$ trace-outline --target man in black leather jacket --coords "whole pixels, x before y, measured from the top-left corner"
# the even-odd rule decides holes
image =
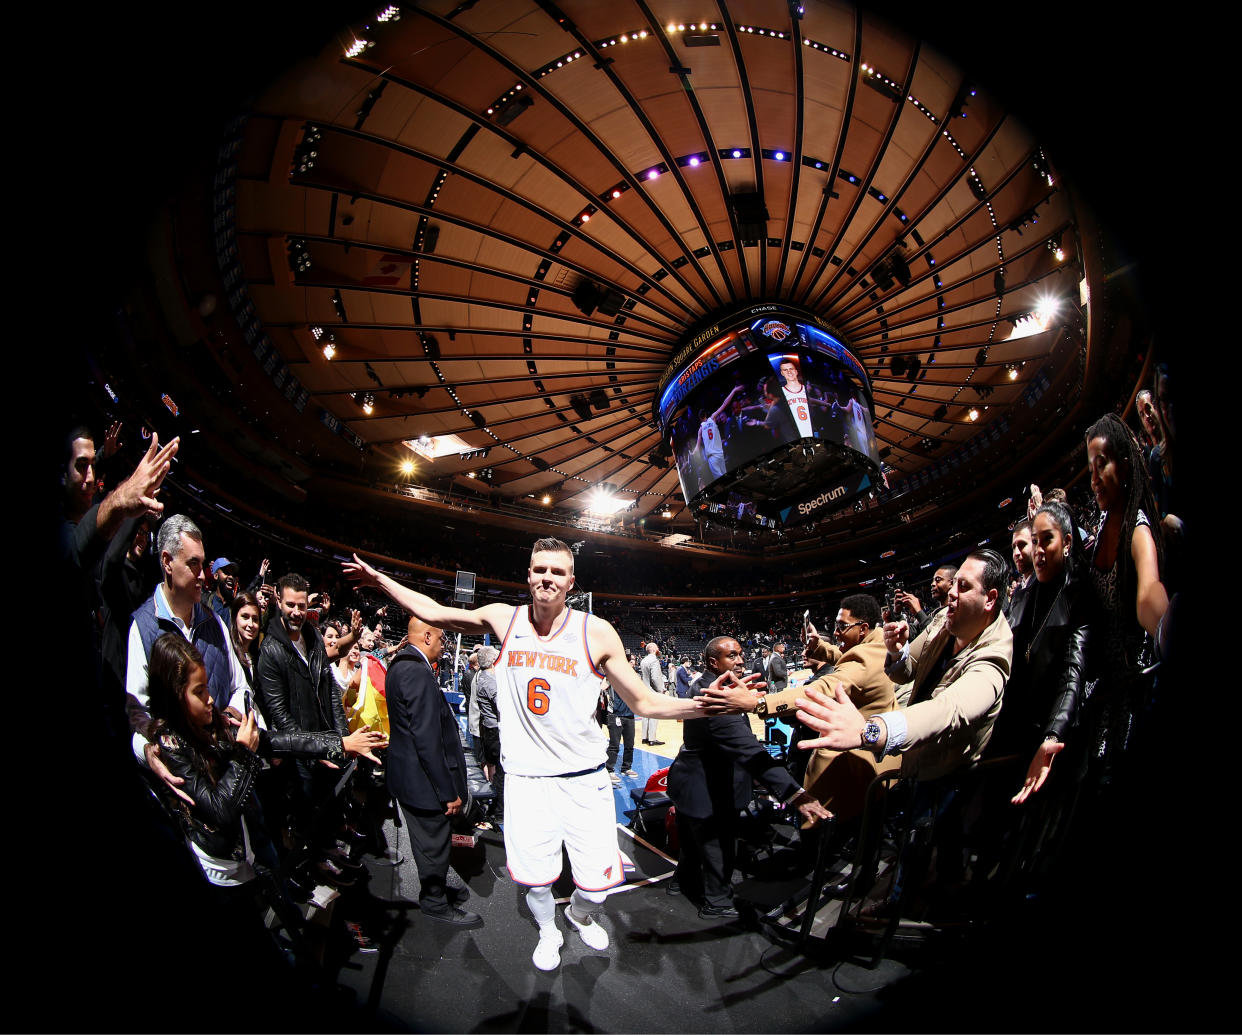
[[[290,573],[276,583],[281,620],[270,622],[261,647],[257,666],[259,707],[272,730],[276,734],[302,732],[335,734],[337,742],[328,753],[328,759],[338,767],[349,756],[360,754],[376,760],[369,752],[375,738],[364,728],[350,734],[339,690],[332,673],[320,632],[306,620],[308,584],[302,576]],[[299,758],[296,764],[299,778],[295,792],[295,808],[304,818],[313,804],[326,797],[334,780],[331,770],[313,759]]]

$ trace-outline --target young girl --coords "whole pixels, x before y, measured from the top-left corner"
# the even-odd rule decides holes
[[[208,881],[219,889],[233,889],[254,880],[256,861],[275,869],[275,856],[263,826],[262,813],[252,786],[262,764],[256,754],[260,736],[253,711],[247,713],[235,733],[212,703],[202,657],[193,645],[176,633],[165,633],[154,642],[148,665],[150,704],[155,723],[153,734],[159,745],[161,757],[171,772],[185,781],[181,788],[195,802],[191,808],[158,780],[156,789],[177,818]]]

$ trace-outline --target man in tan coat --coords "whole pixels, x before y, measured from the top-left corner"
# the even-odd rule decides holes
[[[836,645],[821,640],[812,627],[808,634],[807,655],[835,666],[832,672],[808,685],[829,696],[837,684],[841,684],[856,709],[865,717],[896,709],[893,682],[885,673],[886,652],[879,603],[866,593],[843,598],[835,624]],[[859,749],[840,751],[822,747],[815,751],[807,767],[802,786],[839,819],[850,819],[861,812],[867,787],[878,772],[897,766],[895,759],[878,760],[872,751]],[[782,716],[791,719],[806,688],[794,688],[765,694],[747,689],[723,688],[706,694],[765,717]]]
[[[850,693],[830,675],[833,694],[808,686],[798,702],[798,718],[824,736],[801,744],[802,748],[865,749],[879,759],[900,753],[903,775],[922,781],[932,781],[980,758],[999,710],[1012,659],[1012,637],[1003,612],[1007,587],[1007,561],[992,549],[972,551],[957,572],[944,613],[911,643],[906,621],[885,624],[886,674],[896,682],[913,681],[909,707],[866,715],[853,703]]]

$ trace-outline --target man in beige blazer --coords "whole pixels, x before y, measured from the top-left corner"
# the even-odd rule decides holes
[[[798,718],[823,735],[799,745],[808,749],[868,750],[878,759],[901,754],[903,774],[924,782],[936,779],[980,758],[999,710],[1012,659],[1012,637],[1003,612],[1007,587],[1007,561],[994,550],[974,550],[958,570],[943,614],[911,643],[906,621],[885,624],[886,674],[895,682],[913,681],[909,706],[867,716],[853,703],[849,692],[829,675],[832,697],[815,686],[806,688],[798,702]]]
[[[864,717],[896,709],[893,682],[885,673],[886,652],[879,603],[868,594],[856,594],[842,599],[835,624],[836,645],[821,640],[812,625],[808,633],[807,655],[835,666],[832,672],[807,685],[824,695],[831,695],[835,686],[841,684],[853,705]],[[867,787],[878,772],[898,766],[897,759],[877,759],[873,751],[858,749],[842,751],[820,747],[812,754],[803,781],[804,788],[839,819],[851,819],[861,812]],[[793,719],[798,699],[805,696],[805,688],[793,688],[765,694],[747,688],[723,687],[704,694],[764,717],[781,716]]]

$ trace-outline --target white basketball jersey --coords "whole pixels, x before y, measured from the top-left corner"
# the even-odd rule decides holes
[[[814,437],[810,417],[809,403],[805,385],[801,385],[797,390],[791,390],[786,383],[782,387],[785,398],[791,410],[801,437]]]
[[[705,456],[723,458],[723,450],[719,428],[714,420],[709,417],[701,421],[700,433],[702,441],[702,449]]]
[[[528,605],[517,607],[495,664],[501,743],[501,761],[505,772],[525,776],[551,776],[582,772],[604,763],[608,739],[594,718],[602,675],[594,666],[587,643],[587,614],[567,608],[548,637],[540,637],[530,622]]]

